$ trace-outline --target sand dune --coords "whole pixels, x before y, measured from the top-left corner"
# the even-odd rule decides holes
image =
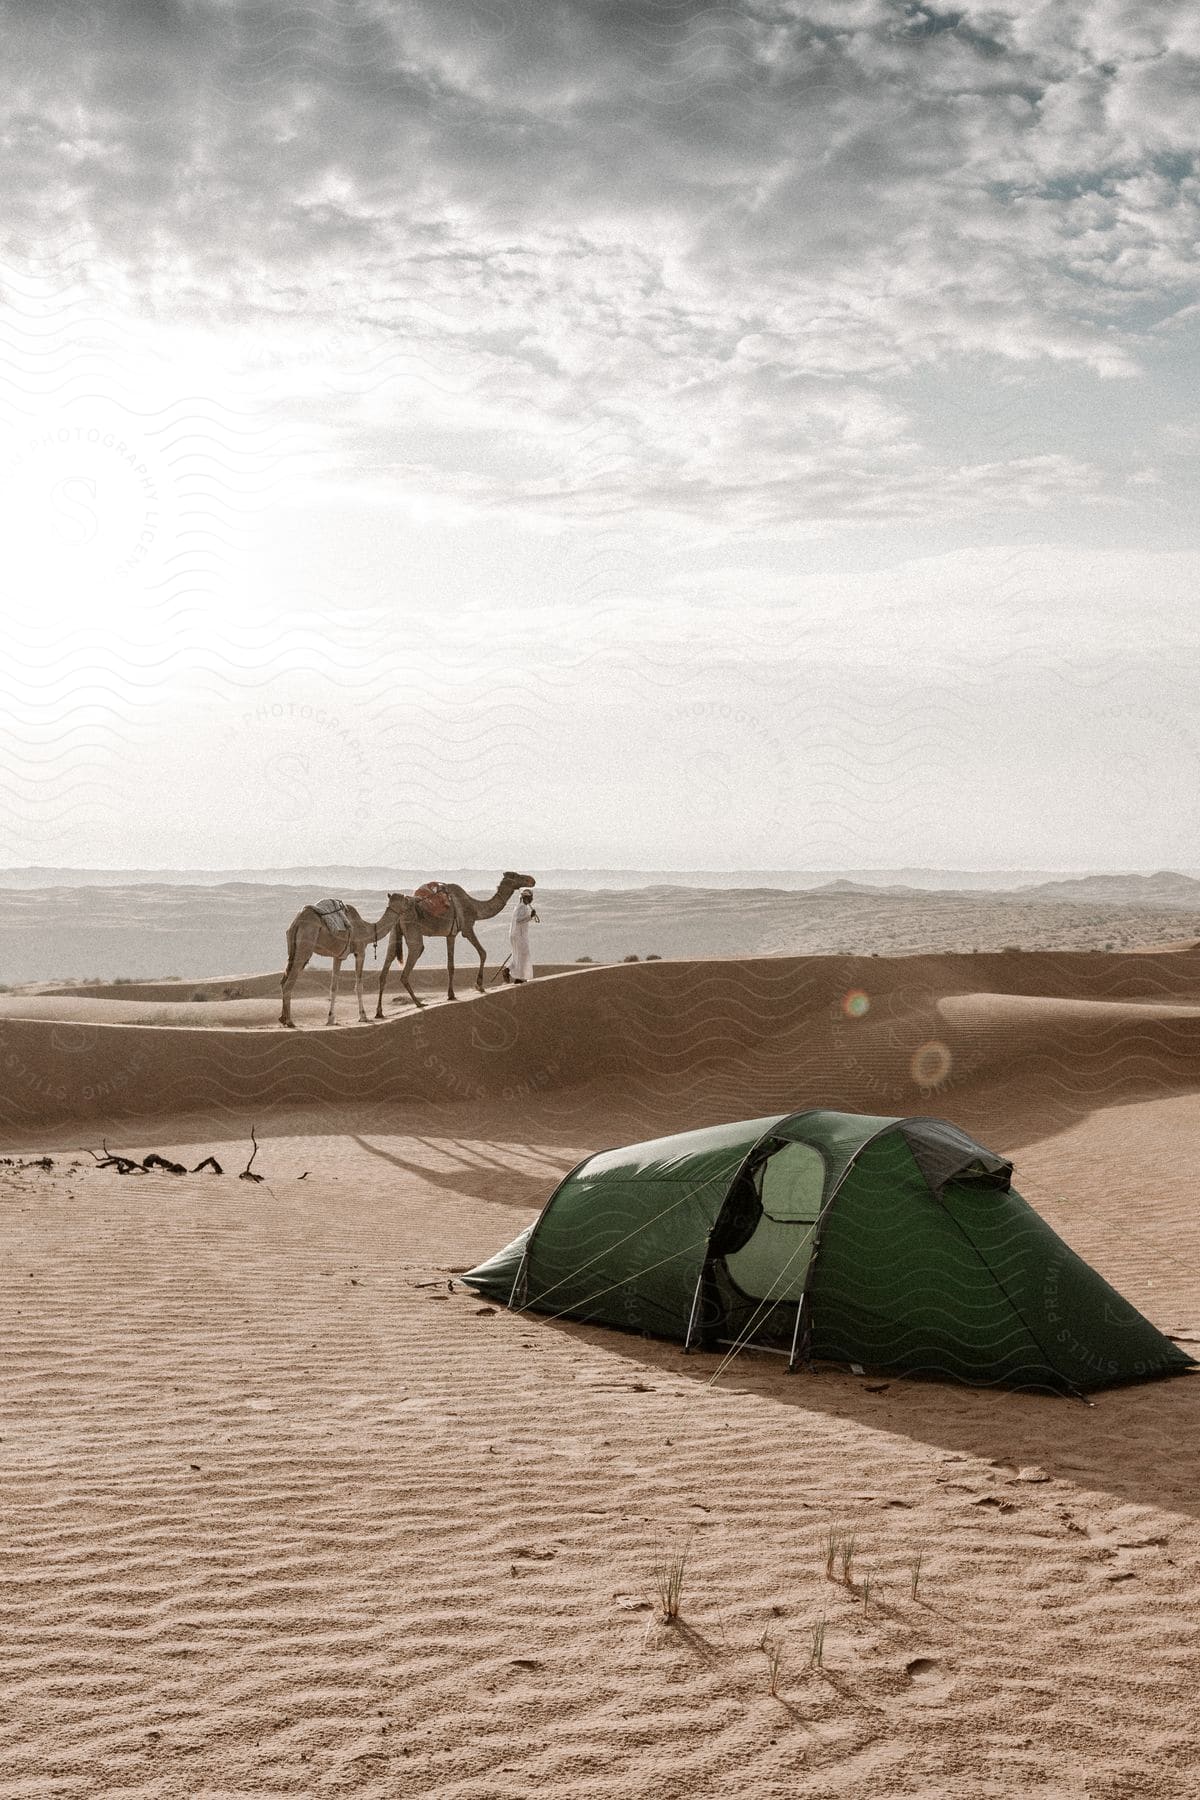
[[[784,958],[621,965],[550,976],[521,991],[500,986],[451,1007],[388,1009],[392,1016],[364,1027],[354,1022],[352,995],[342,998],[342,1026],[294,1033],[278,1032],[268,976],[246,1000],[214,1003],[203,1015],[207,1030],[173,1025],[159,984],[153,1002],[61,996],[8,1002],[29,1012],[52,1005],[55,1017],[5,1017],[2,1022],[5,1081],[0,1126],[10,1131],[87,1120],[152,1119],[303,1108],[314,1124],[348,1106],[388,1113],[396,1104],[501,1110],[536,1100],[569,1121],[582,1089],[590,1106],[605,1096],[631,1124],[657,1129],[666,1105],[684,1122],[800,1104],[840,1103],[861,1110],[921,1110],[940,1092],[963,1106],[978,1083],[1076,1113],[1132,1095],[1187,1087],[1199,1066],[1200,955],[1105,956],[1068,954],[905,958]],[[308,976],[308,1018],[323,1017],[319,976]],[[261,1030],[229,1029],[221,1018],[244,1009]],[[94,1021],[86,1008],[120,1006],[122,1022]],[[148,1003],[155,1007],[154,1029],[128,1022]]]
[[[531,1793],[662,1800],[721,1796],[1190,1797],[1200,1790],[1195,1614],[1200,1595],[1200,1519],[1195,1474],[1200,1378],[1103,1393],[1090,1405],[834,1373],[788,1378],[771,1359],[746,1354],[711,1388],[713,1362],[652,1341],[487,1309],[452,1277],[525,1224],[561,1173],[590,1148],[699,1122],[812,1103],[947,1115],[1016,1159],[1018,1185],[1059,1231],[1164,1329],[1200,1344],[1194,1168],[1200,1153],[1200,956],[1186,954],[767,958],[600,968],[335,1031],[134,1022],[190,1003],[165,993],[41,997],[55,1017],[0,1017],[4,1133],[10,1154],[52,1152],[53,1168],[0,1166],[6,1245],[0,1396],[6,1513],[0,1796],[330,1794],[524,1800]],[[76,1148],[108,1142],[194,1161],[213,1150],[230,1174],[117,1176]],[[663,1549],[688,1549],[681,1624],[662,1626],[652,1610],[655,1559]],[[824,1579],[824,1537],[851,1526],[876,1598]],[[272,1006],[267,988],[196,1008],[207,1016]],[[763,1634],[782,1645],[780,1692],[768,1695]],[[255,1123],[263,1185],[238,1182]],[[825,1616],[825,1669],[809,1671],[810,1626]],[[323,1015],[320,975],[302,1005]]]
[[[99,1023],[276,1029],[280,1020],[280,974],[272,972],[211,980],[72,985],[45,984],[0,995],[0,1019],[52,1020],[61,1023]],[[327,1017],[331,973],[327,964],[305,969],[294,990],[293,1014],[298,1027],[324,1027]],[[436,1004],[446,997],[447,978],[444,967],[417,968],[412,978],[415,991],[425,1004]],[[343,970],[335,1024],[357,1023],[352,971]],[[384,995],[389,1019],[397,1007],[410,1007],[394,965]],[[373,1018],[378,995],[379,969],[364,977],[364,1005]],[[458,977],[459,999],[474,998],[473,970],[466,981]],[[495,968],[487,971],[487,989],[498,986]],[[545,976],[569,971],[551,964],[541,970]]]

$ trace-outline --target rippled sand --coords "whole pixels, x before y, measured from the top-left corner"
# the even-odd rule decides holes
[[[0,1019],[7,1154],[52,1156],[51,1168],[0,1166],[4,1235],[0,1796],[437,1795],[522,1800],[532,1793],[694,1800],[696,1796],[1192,1796],[1200,1790],[1198,1441],[1200,1377],[1100,1393],[1095,1405],[830,1372],[788,1377],[773,1358],[746,1353],[711,1387],[716,1361],[649,1340],[490,1309],[453,1277],[528,1222],[560,1174],[589,1149],[688,1125],[809,1104],[947,1115],[1016,1160],[1018,1186],[1066,1238],[1155,1321],[1200,1351],[1200,1238],[1193,1172],[1200,1149],[1200,956],[792,958],[606,968],[336,1031],[131,1023],[172,998],[117,999],[125,1023],[97,1023],[61,999],[55,1017]],[[227,1173],[120,1175],[93,1165],[100,1139],[193,1164],[214,1151]],[[655,1561],[687,1550],[681,1622],[662,1625],[653,1609]],[[857,1532],[854,1586],[826,1580],[824,1542],[831,1526]],[[768,1694],[764,1632],[783,1652],[778,1695]],[[239,1181],[254,1124],[262,1184]],[[824,1668],[809,1669],[811,1625],[825,1618]]]

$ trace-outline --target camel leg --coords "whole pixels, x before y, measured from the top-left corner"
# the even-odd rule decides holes
[[[394,930],[389,936],[386,948],[384,962],[380,973],[376,1012],[374,1016],[377,1020],[384,1017],[383,1000],[387,978],[391,966],[397,955],[398,932]]]
[[[355,953],[355,990],[358,1007],[359,1022],[364,1023],[368,1021],[363,1002],[363,982],[365,949],[361,949]]]
[[[463,935],[473,946],[479,954],[479,969],[476,984],[477,991],[483,992],[485,988],[484,977],[484,971],[486,963],[486,950],[478,940],[473,926],[464,926]]]
[[[342,957],[334,957],[330,990],[329,1010],[326,1024],[332,1026],[335,1022],[335,1013],[338,987]]]
[[[288,966],[282,979],[282,1006],[279,1024],[284,1027],[296,1029],[291,1012],[291,998],[292,992],[311,955],[311,948],[298,945],[289,959]]]
[[[417,996],[411,984],[410,977],[412,970],[424,951],[424,936],[418,933],[405,939],[407,952],[401,972],[401,981],[415,1005],[419,1008],[423,1008],[424,1004]],[[400,1003],[398,995],[395,1002]]]
[[[456,995],[454,989],[454,948],[456,932],[452,931],[447,935],[447,965],[448,987],[447,1000],[456,1001]]]

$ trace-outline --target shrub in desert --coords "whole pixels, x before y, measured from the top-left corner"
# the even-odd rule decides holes
[[[594,958],[588,955],[576,957],[575,961],[578,964],[590,964],[594,962]]]
[[[640,961],[638,954],[628,954],[622,958],[624,963],[635,963]]]
[[[646,955],[645,960],[648,962],[662,960],[660,953],[650,953]]]
[[[192,993],[190,997],[193,1002],[203,1002],[207,1001],[209,997],[206,991],[197,989]]]

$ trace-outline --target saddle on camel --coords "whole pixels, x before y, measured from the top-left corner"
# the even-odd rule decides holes
[[[450,912],[452,903],[449,889],[445,883],[437,881],[429,881],[414,890],[413,898],[419,913],[431,922],[440,922],[446,919]]]

